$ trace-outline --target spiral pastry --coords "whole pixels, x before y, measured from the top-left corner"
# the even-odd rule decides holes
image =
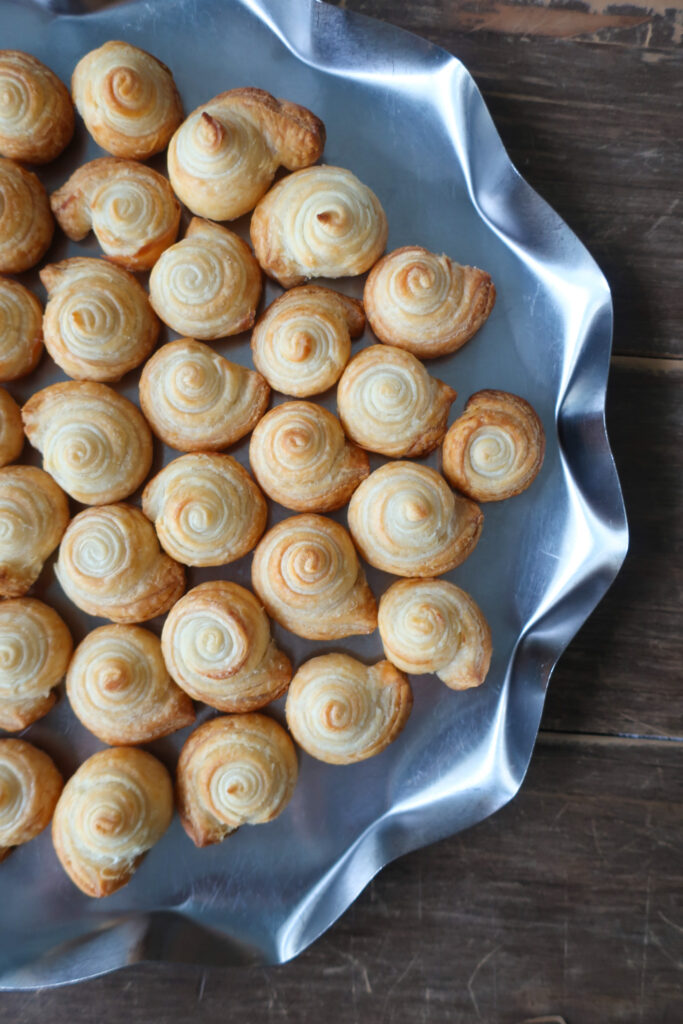
[[[339,415],[346,434],[361,447],[391,457],[405,456],[417,457],[433,451],[443,439],[451,406],[458,394],[453,388],[428,374],[423,364],[409,352],[383,345],[374,345],[358,353],[350,362],[342,374],[337,391]]]
[[[151,168],[137,162],[110,157],[96,159],[79,168],[50,198],[51,208],[58,223],[68,237],[76,241],[82,240],[92,229],[106,257],[112,262],[132,271],[149,270],[165,249],[176,240],[180,219],[180,206],[167,180]]]
[[[44,344],[53,359],[71,378],[101,382],[114,382],[146,359],[156,343],[159,332],[159,323],[150,306],[146,293],[134,276],[123,269],[99,259],[76,257],[45,266],[39,273],[48,295],[43,324]]]
[[[437,255],[419,246],[407,246],[390,252],[374,266],[366,281],[363,299],[367,315],[374,332],[381,341],[407,350],[422,358],[430,358],[454,352],[467,342],[485,322],[494,307],[496,293],[490,275],[477,268],[457,264],[444,255]]]
[[[114,504],[84,510],[71,521],[64,535],[55,567],[55,573],[65,593],[74,604],[87,613],[121,623],[135,623],[149,620],[166,612],[182,594],[185,586],[184,569],[160,550],[154,528],[139,509],[125,504]]]
[[[426,466],[401,461],[387,463],[376,470],[363,482],[351,498],[348,514],[349,527],[355,543],[363,557],[376,568],[404,577],[429,577],[444,574],[460,564],[471,554],[479,538],[483,523],[482,513],[476,504],[452,492],[442,477],[434,470]]]
[[[88,130],[100,147],[116,156],[132,159],[145,160],[164,149],[183,117],[181,101],[170,70],[152,55],[126,42],[110,41],[85,55],[77,64],[72,76],[71,86],[74,102]]]
[[[105,743],[112,745],[130,745],[150,742],[190,725],[195,719],[193,704],[187,695],[171,680],[164,663],[159,639],[146,629],[132,625],[107,625],[93,630],[78,646],[70,663],[66,680],[67,695],[73,711],[86,728]]]
[[[19,597],[26,593],[39,576],[45,561],[60,542],[69,520],[69,510],[66,496],[49,474],[35,467],[25,466],[8,466],[0,469],[0,597]]]
[[[313,285],[305,285],[293,289],[276,299],[259,319],[252,334],[251,343],[254,364],[274,389],[288,395],[305,397],[323,392],[335,384],[350,356],[352,338],[360,337],[366,324],[361,302],[329,289]]]
[[[6,389],[0,388],[0,468],[16,460],[22,452],[24,441],[23,427],[20,408]]]
[[[531,405],[524,399],[514,394],[492,390],[482,390],[470,397],[461,416],[452,424],[444,440],[443,451],[443,472],[452,485],[470,497],[481,502],[502,500],[517,495],[529,487],[541,469],[545,450],[545,437],[541,421]]]
[[[61,81],[46,65],[30,54],[13,50],[0,50],[0,155],[16,160],[36,164],[43,164],[54,160],[63,150],[72,138],[75,120],[73,106],[69,92]]]
[[[48,249],[53,237],[54,224],[46,191],[37,176],[10,160],[0,158],[0,273],[22,273],[37,264]]]
[[[13,847],[29,842],[45,829],[50,822],[63,785],[62,777],[49,756],[29,743],[16,739],[0,739],[0,862],[4,859]]]
[[[279,181],[257,205],[251,220],[250,233],[257,259],[264,270],[286,288],[301,284],[313,277],[335,278],[362,274],[373,266],[385,248],[388,230],[385,213],[375,194],[348,170],[324,164],[296,172]]]
[[[191,696],[223,711],[242,713],[258,709],[280,696],[286,690],[292,675],[290,660],[276,646],[271,636],[270,624],[261,604],[251,592],[234,583],[218,580],[201,584],[188,592],[171,610],[164,624],[162,634],[162,650],[167,668],[174,680]]]
[[[0,602],[0,728],[11,732],[20,731],[46,714],[56,701],[53,689],[64,676],[72,653],[72,638],[66,625],[53,609],[36,599],[22,598]]]
[[[168,153],[168,172],[175,192],[192,213],[215,220],[232,220],[251,210],[271,185],[276,170],[281,164],[292,170],[310,166],[321,156],[325,140],[324,124],[307,109],[286,100],[278,100],[268,93],[256,88],[239,88],[220,94],[191,113],[172,137]]]
[[[413,703],[412,692],[407,678],[386,660],[369,667],[346,654],[336,653],[312,658],[301,666],[292,680],[286,703],[287,724],[296,742],[312,757],[331,764],[351,764],[379,754],[398,736],[407,722]]]
[[[185,565],[196,566],[214,566],[227,564],[241,557],[253,548],[265,529],[267,517],[267,504],[261,492],[247,471],[231,456],[215,453],[198,453],[185,455],[171,462],[147,484],[142,497],[143,512],[153,521],[162,547],[173,558]]]
[[[150,469],[153,451],[150,430],[136,406],[104,384],[72,381],[52,385],[35,393],[22,409],[25,432],[32,445],[42,452],[44,467],[74,500],[90,505],[103,504],[119,500],[132,494],[143,481]]]
[[[295,748],[286,730],[270,717],[256,713],[213,718],[193,732],[182,749],[177,768],[177,804],[183,827],[196,846],[201,847],[222,841],[227,835],[244,824],[259,824],[271,821],[282,812],[291,799],[298,777],[298,766]]]
[[[182,338],[162,346],[144,366],[140,379],[140,403],[145,416],[156,435],[168,445],[182,451],[210,451],[224,449],[250,432],[263,414],[269,401],[270,388],[260,374],[228,361],[208,346],[189,338]]]
[[[76,886],[88,896],[100,898],[108,896],[128,883],[144,856],[161,838],[171,823],[173,812],[173,787],[168,771],[157,759],[147,752],[132,747],[119,747],[98,752],[85,761],[66,784],[58,801],[53,818],[52,837],[56,853],[64,869]]]
[[[308,514],[291,517],[279,523],[266,533],[256,549],[252,564],[252,583],[271,617],[295,634],[309,639],[328,640],[373,632],[377,623],[377,608],[375,599],[367,583],[350,536],[341,525],[322,516]]]
[[[310,402],[285,402],[267,413],[255,428],[250,441],[249,456],[251,465],[258,482],[269,497],[294,511],[327,512],[344,505],[358,485],[369,473],[369,460],[361,449],[346,440],[341,425],[335,416],[322,407]]]
[[[0,277],[0,381],[10,381],[30,373],[37,366],[43,351],[42,308],[36,296],[20,283],[5,277]]]

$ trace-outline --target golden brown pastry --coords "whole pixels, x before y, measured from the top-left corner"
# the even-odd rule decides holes
[[[54,160],[68,144],[74,132],[74,111],[69,92],[61,81],[46,65],[30,54],[14,50],[0,50],[0,155],[28,163],[43,164]]]
[[[166,147],[173,133],[183,119],[182,105],[170,70],[152,55],[126,42],[110,41],[82,57],[73,72],[71,86],[74,103],[95,141],[106,151],[118,157],[145,160]]]
[[[384,342],[410,351],[421,358],[430,358],[454,352],[467,342],[484,323],[493,309],[496,293],[490,275],[483,270],[455,263],[447,256],[434,254],[419,246],[405,246],[388,254],[374,266],[366,282],[363,299],[369,321],[375,334]]]
[[[258,204],[252,216],[250,232],[257,259],[264,270],[286,288],[301,284],[313,277],[333,278],[359,275],[370,269],[384,251],[388,229],[385,213],[376,195],[350,171],[325,164],[295,172],[278,182]]]
[[[252,561],[252,583],[271,617],[295,634],[309,639],[328,640],[373,632],[377,623],[377,608],[375,599],[367,583],[350,536],[341,525],[323,516],[307,514],[285,519],[268,531],[257,547]]]
[[[471,553],[479,538],[483,523],[482,513],[476,504],[452,492],[441,475],[429,467],[404,461],[386,463],[370,474],[353,495],[349,505],[348,518],[351,535],[362,556],[374,567],[403,577],[431,577],[447,572],[463,562]]]
[[[279,100],[258,88],[239,88],[222,93],[193,111],[174,134],[168,150],[168,171],[174,190],[183,203],[195,214],[218,221],[232,220],[251,210],[270,186],[278,166],[283,165],[291,171],[312,165],[321,156],[325,141],[325,126],[311,111],[287,100]]]
[[[7,390],[0,388],[0,468],[16,460],[21,454],[24,443],[23,427],[20,408]]]
[[[121,623],[134,623],[146,621],[166,612],[182,594],[185,587],[185,575],[182,566],[161,551],[153,526],[138,508],[121,503],[83,510],[70,522],[61,543],[55,573],[64,591],[73,603],[87,613]]]
[[[276,646],[271,636],[270,624],[261,604],[250,591],[232,582],[217,580],[201,584],[188,592],[171,610],[164,624],[162,634],[162,649],[167,668],[175,681],[191,696],[223,711],[242,713],[258,709],[280,696],[286,690],[292,675],[290,660]]]
[[[507,392],[492,390],[481,390],[468,399],[463,413],[450,427],[444,440],[443,451],[443,472],[452,485],[470,497],[481,502],[502,500],[521,493],[533,482],[542,466],[545,449],[545,437],[541,421],[532,407],[525,399]]]
[[[48,295],[43,324],[45,346],[55,362],[73,379],[113,383],[146,359],[156,343],[160,325],[150,306],[146,293],[134,276],[123,269],[100,259],[76,257],[45,266],[39,273]]]
[[[151,168],[138,162],[111,157],[102,157],[94,160],[78,168],[65,183],[49,197],[52,210],[59,225],[69,238],[79,242],[92,230],[107,259],[131,271],[149,270],[164,250],[175,241],[178,231],[181,209],[167,180]]]
[[[35,295],[20,283],[9,278],[0,276],[0,381],[10,381],[30,373],[37,366],[43,352],[42,307]]]
[[[292,680],[286,703],[287,724],[296,742],[312,757],[331,764],[350,764],[372,757],[382,752],[401,732],[409,716],[413,701],[411,688],[405,676],[386,660],[369,667],[346,654],[336,653],[312,658],[301,666]]]
[[[246,470],[232,456],[216,453],[198,453],[183,456],[172,461],[146,485],[142,498],[143,511],[154,523],[162,547],[172,557],[183,564],[194,566],[214,566],[227,564],[241,557],[253,548],[265,529],[267,517],[267,505],[262,493]]]
[[[0,601],[0,729],[12,732],[20,731],[46,714],[55,703],[56,697],[53,690],[64,676],[72,653],[72,639],[68,628],[56,611],[39,600],[28,598]]]
[[[351,339],[361,336],[366,324],[361,302],[329,289],[314,285],[303,285],[283,294],[271,304],[257,322],[250,339],[254,364],[276,391],[302,398],[323,392],[336,383],[351,354]]]
[[[332,413],[314,403],[298,401],[280,404],[266,414],[256,426],[250,440],[249,455],[251,465],[258,482],[269,497],[294,511],[328,512],[345,504],[360,482],[369,475],[368,457],[360,448],[346,440],[340,423]]]
[[[458,394],[453,388],[428,374],[423,364],[411,353],[384,345],[373,345],[354,356],[344,371],[338,384],[337,397],[339,415],[346,434],[361,447],[391,457],[418,457],[433,451],[444,438],[450,408]]]
[[[196,846],[201,847],[222,841],[228,834],[245,824],[259,824],[271,821],[282,812],[291,799],[298,777],[298,766],[295,748],[286,730],[270,717],[256,713],[213,718],[194,731],[184,745],[178,762],[176,786],[178,810],[183,827]]]
[[[271,389],[260,374],[228,361],[207,345],[190,338],[182,338],[162,346],[143,367],[139,385],[141,407],[155,434],[168,445],[182,451],[210,451],[224,449],[250,432],[263,414],[268,404]]]
[[[19,597],[26,593],[39,576],[45,561],[59,543],[69,521],[69,511],[66,495],[48,473],[35,467],[25,466],[6,466],[0,470],[0,597]]]
[[[17,739],[0,739],[0,862],[8,855],[12,848],[30,841],[46,828],[52,818],[57,801],[63,786],[63,780],[53,761],[46,753],[27,742]]]
[[[106,625],[91,631],[78,646],[69,665],[66,681],[67,695],[73,711],[86,728],[105,743],[112,745],[131,745],[151,742],[192,724],[196,718],[192,701],[171,679],[165,667],[159,639],[146,629],[132,625]]]
[[[49,247],[53,237],[54,225],[47,194],[38,177],[11,160],[0,158],[0,273],[22,273],[40,261]]]
[[[72,381],[55,384],[35,393],[22,409],[25,432],[32,445],[42,452],[44,467],[72,498],[85,504],[105,504],[127,497],[137,489],[149,472],[153,453],[151,433],[143,417],[134,404],[104,384]]]
[[[160,761],[145,751],[129,747],[118,747],[100,751],[84,762],[66,784],[56,806],[52,828],[53,844],[62,866],[76,886],[91,897],[106,897],[128,883],[147,851],[159,841],[171,823],[173,812],[173,788],[169,773]]]

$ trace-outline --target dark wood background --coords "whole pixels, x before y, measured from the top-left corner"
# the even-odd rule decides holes
[[[543,726],[527,780],[513,804],[471,831],[406,857],[384,870],[336,926],[292,964],[270,969],[233,969],[143,965],[66,989],[0,995],[0,1020],[8,1024],[152,1022],[162,1024],[233,1020],[301,1024],[471,1022],[518,1024],[538,1018],[575,1024],[679,1024],[683,1019],[683,651],[681,642],[683,426],[683,148],[682,0],[653,0],[650,7],[612,6],[606,0],[518,2],[464,0],[343,0],[339,5],[391,21],[441,44],[463,60],[479,83],[511,157],[527,179],[554,206],[592,251],[613,286],[616,322],[607,422],[622,481],[631,527],[631,551],[616,584],[561,660],[551,682]]]

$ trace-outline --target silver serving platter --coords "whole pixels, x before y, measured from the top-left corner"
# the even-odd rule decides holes
[[[509,801],[521,786],[533,749],[549,677],[557,658],[613,581],[627,550],[627,529],[620,489],[605,430],[604,401],[611,345],[612,312],[609,288],[597,265],[571,231],[513,168],[471,75],[452,55],[402,31],[313,0],[149,0],[106,7],[94,0],[0,1],[0,46],[28,50],[47,62],[67,83],[78,57],[109,38],[125,39],[150,50],[173,69],[187,112],[220,91],[249,83],[305,104],[322,116],[329,131],[324,160],[349,167],[378,194],[389,216],[389,249],[414,242],[491,271],[499,296],[490,321],[457,356],[430,362],[429,369],[459,390],[454,416],[471,393],[485,386],[514,391],[529,399],[543,419],[548,441],[544,469],[530,490],[507,502],[485,506],[484,534],[472,557],[449,577],[474,595],[493,627],[494,656],[488,680],[480,689],[455,694],[433,677],[414,678],[415,708],[403,735],[380,756],[353,767],[329,767],[302,754],[299,786],[286,813],[268,826],[246,827],[219,846],[197,851],[176,821],[125,889],[101,902],[78,893],[57,862],[48,832],[13,854],[0,868],[0,989],[26,989],[83,979],[141,960],[226,963],[287,961],[316,939],[350,904],[380,868],[395,857],[474,825]],[[64,697],[47,717],[27,730],[27,736],[50,752],[66,775],[101,745],[78,724]],[[62,183],[76,166],[100,153],[81,125],[65,155],[39,172],[49,190]],[[69,605],[54,581],[50,563],[37,590],[64,615],[78,641],[96,623]],[[61,377],[46,357],[34,375],[11,389],[19,399]],[[250,556],[225,569],[190,573],[190,585],[220,575],[248,584]],[[383,656],[378,633],[336,645],[370,661]],[[299,664],[315,647],[278,628],[277,639]],[[150,748],[171,767],[187,731]],[[76,247],[60,238],[47,257],[98,252],[92,239]],[[249,362],[248,337],[217,343],[233,360]],[[378,597],[391,580],[386,574],[369,570],[370,583]],[[333,286],[359,296],[363,282],[349,278]],[[137,374],[126,377],[120,390],[135,398]],[[158,449],[157,468],[175,454]],[[265,291],[268,302],[281,290],[271,282]],[[246,443],[233,452],[246,463]],[[43,295],[35,274],[25,277]],[[271,521],[288,514],[275,507]],[[282,701],[271,710],[282,720]],[[247,236],[248,217],[238,227]]]

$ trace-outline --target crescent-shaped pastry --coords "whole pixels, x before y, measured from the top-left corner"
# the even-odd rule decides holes
[[[369,667],[346,654],[336,653],[312,658],[301,666],[292,680],[286,703],[287,724],[296,742],[312,757],[331,764],[352,764],[379,754],[395,739],[404,727],[411,711],[413,700],[410,684],[404,675],[386,660]]]
[[[143,367],[139,387],[141,407],[155,434],[168,445],[182,451],[210,451],[224,449],[250,432],[264,413],[270,397],[270,389],[264,378],[258,373],[228,361],[207,345],[189,338],[182,338],[162,346]]]
[[[39,600],[28,598],[0,601],[0,728],[12,732],[20,731],[46,714],[55,703],[56,697],[53,690],[64,676],[72,653],[72,638],[66,625],[56,611]]]
[[[43,331],[42,327],[43,311],[40,303],[36,296],[19,282],[0,276],[0,381],[11,381],[29,373],[37,366],[43,351]]]
[[[39,576],[44,563],[59,543],[69,521],[68,501],[63,491],[47,472],[32,466],[6,466],[0,470],[0,597],[19,597],[26,593]]]
[[[161,551],[153,526],[139,509],[125,504],[114,504],[84,510],[71,521],[61,543],[55,573],[65,593],[74,604],[87,613],[121,623],[136,623],[146,621],[166,612],[182,594],[185,587],[185,575],[182,566]]]
[[[84,762],[66,784],[56,806],[52,828],[53,845],[63,868],[77,887],[91,897],[106,897],[127,884],[147,851],[159,841],[171,823],[173,812],[173,788],[169,773],[160,761],[145,751],[130,747],[119,747],[100,751]]]
[[[186,742],[179,757],[176,782],[177,804],[183,827],[196,846],[201,847],[222,841],[228,834],[245,824],[259,824],[271,821],[282,812],[292,797],[298,775],[298,765],[295,747],[285,729],[272,719],[262,714],[252,713],[211,719],[195,730]]]
[[[290,681],[292,673],[290,660],[276,646],[271,634],[269,621],[261,604],[251,592],[232,582],[217,580],[201,584],[188,592],[171,610],[164,624],[162,634],[162,649],[167,668],[179,686],[191,696],[223,711],[242,713],[258,709],[282,695]]]
[[[181,209],[166,178],[147,166],[134,161],[103,156],[78,168],[60,189],[51,194],[50,203],[57,222],[69,238],[80,242],[92,229],[107,259],[131,271],[141,271],[151,268],[164,250],[175,241],[178,231]]]
[[[173,133],[183,119],[182,104],[169,68],[150,54],[126,42],[110,41],[82,57],[73,72],[71,84],[73,100],[91,135],[104,150],[118,157],[145,160],[166,147]]]
[[[485,322],[494,307],[496,293],[490,275],[481,269],[456,264],[448,256],[434,254],[419,246],[406,246],[389,253],[374,266],[366,281],[363,299],[368,319],[374,332],[381,341],[410,351],[421,358],[431,358],[454,352],[467,342]]]
[[[54,160],[63,150],[72,138],[75,122],[73,105],[68,90],[58,77],[42,62],[30,54],[14,50],[0,50],[0,155],[32,164],[43,164]]]
[[[341,376],[337,392],[339,415],[346,434],[361,447],[391,457],[418,457],[433,451],[444,438],[450,408],[458,394],[453,388],[430,375],[420,361],[409,352],[383,345],[373,345],[353,357]]]
[[[386,463],[369,475],[352,496],[348,512],[349,527],[355,543],[363,557],[374,567],[403,577],[429,577],[445,573],[463,562],[471,553],[479,538],[483,523],[483,514],[475,503],[452,492],[441,475],[429,467],[404,461]]]
[[[241,557],[253,548],[265,529],[267,517],[267,504],[261,492],[247,471],[232,456],[216,453],[187,454],[171,462],[147,484],[142,497],[143,511],[154,523],[161,545],[170,556],[185,565],[202,566],[225,565]]]
[[[24,441],[23,427],[20,408],[6,389],[0,387],[0,468],[16,460],[22,452]]]
[[[38,263],[49,247],[53,237],[54,225],[47,194],[38,177],[11,160],[0,158],[0,273],[22,273]]]
[[[264,270],[286,288],[301,284],[313,277],[334,278],[359,275],[370,269],[384,251],[388,230],[386,216],[377,196],[350,171],[325,164],[295,172],[278,182],[257,205],[251,220],[250,233],[257,259]]]
[[[251,210],[270,186],[278,166],[283,165],[289,170],[297,170],[313,164],[321,156],[325,141],[325,126],[311,111],[287,100],[279,100],[263,90],[254,88],[239,88],[222,93],[193,111],[174,134],[168,150],[168,171],[174,190],[183,203],[195,214],[218,221],[232,220]]]
[[[470,497],[481,502],[502,500],[517,495],[529,487],[541,469],[545,450],[545,437],[541,421],[531,405],[523,398],[507,392],[492,390],[481,390],[468,399],[463,414],[451,425],[444,440],[443,451],[443,472],[452,485]]]
[[[57,801],[63,786],[63,780],[53,761],[46,753],[27,742],[17,739],[0,739],[0,862],[8,855],[12,848],[30,841],[43,831],[51,821]]]
[[[257,547],[252,561],[252,583],[271,617],[295,634],[309,639],[328,640],[373,632],[377,623],[377,607],[375,599],[367,583],[350,536],[340,524],[323,516],[306,514],[284,519],[267,532]]]
[[[68,494],[84,504],[96,505],[117,501],[130,495],[137,489],[149,472],[153,451],[152,438],[148,425],[135,405],[104,384],[85,382],[64,382],[55,384],[35,393],[23,407],[22,412],[25,432],[32,445],[42,452],[44,467]]]

